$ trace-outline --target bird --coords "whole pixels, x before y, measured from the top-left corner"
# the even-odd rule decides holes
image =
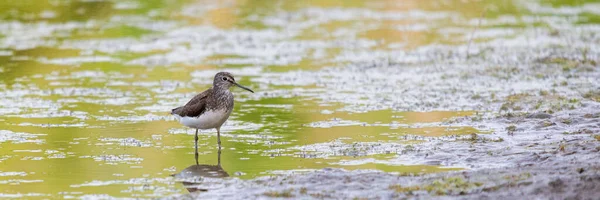
[[[178,121],[185,126],[196,129],[195,136],[195,157],[198,158],[198,130],[216,129],[217,133],[217,141],[219,149],[221,149],[220,128],[229,117],[234,107],[234,94],[229,90],[233,85],[253,93],[254,91],[237,83],[231,73],[225,72],[218,72],[214,77],[213,83],[212,87],[196,95],[183,106],[178,107],[171,110],[171,115],[175,116]]]

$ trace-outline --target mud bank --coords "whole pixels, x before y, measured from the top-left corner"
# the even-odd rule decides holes
[[[530,198],[553,199],[593,199],[597,197],[600,186],[600,176],[598,167],[584,166],[586,167],[530,166],[518,168],[507,168],[433,174],[424,176],[396,176],[381,172],[347,171],[336,169],[326,169],[301,175],[283,176],[236,182],[219,189],[206,192],[197,192],[189,194],[170,197],[163,199],[267,199],[274,198],[327,199],[395,199],[403,198],[420,199],[499,199]]]

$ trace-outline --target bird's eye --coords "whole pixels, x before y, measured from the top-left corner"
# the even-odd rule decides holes
[[[227,81],[227,77],[223,77],[222,79],[223,81]]]

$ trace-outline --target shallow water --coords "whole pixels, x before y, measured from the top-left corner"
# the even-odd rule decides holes
[[[182,126],[168,115],[170,109],[182,105],[196,94],[210,87],[212,76],[219,71],[231,71],[240,83],[253,89],[255,94],[234,88],[236,103],[234,112],[222,129],[223,147],[220,164],[230,176],[244,179],[283,173],[297,173],[320,168],[372,169],[401,174],[415,174],[464,169],[468,166],[436,162],[432,163],[402,158],[403,151],[413,151],[411,144],[432,140],[446,140],[475,133],[487,134],[491,127],[474,127],[448,122],[462,117],[479,115],[492,109],[474,103],[476,90],[497,90],[495,86],[470,85],[469,81],[450,88],[443,79],[469,75],[438,71],[430,64],[441,58],[448,62],[461,58],[460,50],[478,56],[486,53],[476,43],[518,37],[525,27],[551,26],[538,19],[556,14],[576,16],[563,22],[567,24],[598,23],[598,5],[584,1],[573,3],[558,1],[545,2],[495,1],[465,3],[461,1],[377,1],[311,1],[302,3],[287,1],[229,1],[221,2],[185,1],[8,1],[0,3],[0,162],[0,197],[39,197],[62,198],[97,197],[157,197],[188,192],[172,175],[195,163],[193,148],[193,130]],[[204,130],[199,137],[200,164],[214,165],[218,162],[215,130]],[[474,49],[454,49],[453,45],[470,46]],[[431,76],[415,75],[431,69]]]

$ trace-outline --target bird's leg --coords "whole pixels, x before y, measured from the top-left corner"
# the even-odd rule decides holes
[[[198,155],[199,157],[198,150],[198,129],[196,129],[195,136],[195,157],[196,163],[198,166]]]
[[[218,152],[218,166],[222,165],[221,164],[221,148],[219,145]]]
[[[221,145],[220,134],[220,127],[215,129],[217,130],[217,139],[218,140],[217,143],[218,141],[218,145],[219,151],[221,149]]]

